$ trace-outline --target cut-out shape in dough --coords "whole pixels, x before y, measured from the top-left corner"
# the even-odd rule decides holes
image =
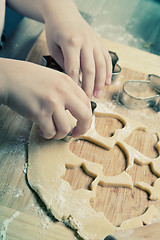
[[[103,167],[103,174],[107,176],[114,176],[119,174],[125,170],[128,162],[128,160],[126,156],[124,148],[123,151],[119,146],[115,145],[114,145],[112,149],[108,150],[100,147],[88,141],[83,140],[79,140],[77,141],[73,141],[70,145],[70,149],[73,153],[82,158],[84,158],[88,161],[95,162],[101,164]]]
[[[30,185],[45,203],[47,207],[59,221],[62,221],[78,231],[77,232],[83,239],[98,240],[104,239],[105,236],[109,234],[136,226],[136,227],[141,226],[144,221],[147,224],[152,222],[152,218],[157,212],[154,207],[150,207],[145,214],[137,218],[123,222],[120,227],[116,227],[105,217],[103,213],[94,211],[89,202],[96,197],[96,189],[98,184],[105,186],[133,187],[132,179],[125,171],[115,176],[105,176],[103,173],[103,166],[100,164],[88,161],[73,154],[69,149],[69,144],[75,139],[55,140],[46,140],[39,136],[38,126],[33,125],[31,132],[29,144],[29,153],[27,177]],[[91,128],[86,134],[80,137],[82,139],[86,139],[103,147],[109,149],[116,144],[123,148],[127,155],[128,161],[128,167],[132,166],[134,161],[139,161],[140,164],[152,164],[158,159],[151,159],[147,158],[131,147],[128,149],[129,146],[122,141],[135,129],[147,129],[144,125],[112,112],[108,109],[98,107],[96,114],[102,115],[109,114],[121,120],[125,126],[123,129],[116,129],[114,136],[109,138],[105,138],[99,135],[95,130],[94,120]],[[68,182],[63,179],[67,167],[82,167],[87,174],[94,178],[94,180],[91,185],[91,191],[84,189],[73,190]]]
[[[91,177],[87,174],[85,172],[82,167],[70,168],[66,167],[66,172],[64,177],[62,178],[66,181],[69,182],[69,183],[71,186],[73,190],[84,189],[90,190],[91,183],[93,182],[94,178]],[[79,181],[79,179],[83,179],[83,181]],[[77,179],[77,174],[79,177],[79,178],[78,177]]]
[[[157,142],[157,135],[155,133],[147,132],[149,131],[138,130],[134,130],[131,135],[125,140],[126,143],[131,146],[138,151],[146,156],[150,158],[155,158],[159,156],[158,152],[155,146],[156,146]],[[137,142],[139,143],[137,146]]]
[[[95,121],[95,128],[99,135],[103,136],[104,137],[111,137],[115,134],[115,130],[117,129],[121,129],[124,128],[124,125],[119,119],[108,116],[107,117],[105,116],[96,116]]]
[[[159,178],[154,182],[153,186],[150,185],[144,182],[139,182],[135,183],[135,186],[139,188],[148,192],[149,194],[149,199],[151,200],[155,200],[160,199],[160,178]]]
[[[155,205],[151,205],[146,212],[142,215],[138,217],[132,218],[124,222],[120,225],[120,228],[123,230],[127,230],[139,227],[145,225],[151,224],[152,223],[152,219],[153,217],[157,217],[159,214],[158,210],[153,206]]]

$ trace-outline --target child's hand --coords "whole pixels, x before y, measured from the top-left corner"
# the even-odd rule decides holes
[[[44,22],[45,24],[46,34],[48,46],[51,56],[64,68],[66,73],[77,82],[79,78],[79,73],[81,69],[82,73],[82,87],[88,96],[89,98],[93,95],[96,97],[100,97],[102,93],[103,88],[105,84],[110,84],[111,80],[112,70],[111,58],[107,50],[101,43],[99,37],[95,34],[91,28],[84,19],[83,19],[78,11],[76,6],[72,0],[33,0],[7,0],[7,4],[14,9],[21,13],[27,16]]]
[[[101,43],[99,38],[81,16],[77,10],[73,2],[69,0],[61,0],[57,1],[52,1],[53,4],[50,4],[50,8],[44,9],[46,32],[47,41],[49,50],[52,57],[64,68],[66,73],[77,82],[79,79],[79,74],[81,69],[83,74],[82,79],[82,87],[88,96],[88,97],[92,97],[92,93],[95,97],[100,97],[105,84],[110,84],[111,80],[112,70],[111,58],[107,50]]]
[[[44,137],[49,139],[50,138],[60,139],[66,136],[71,129],[71,125],[65,110],[68,109],[77,120],[77,124],[73,131],[73,137],[83,134],[89,129],[92,117],[90,102],[88,98],[81,88],[67,75],[32,63],[0,58],[0,70],[1,74],[0,79],[0,102],[7,105],[21,115],[32,120],[38,124]]]

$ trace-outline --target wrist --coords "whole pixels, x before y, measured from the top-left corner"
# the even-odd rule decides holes
[[[52,24],[52,25],[56,26],[60,23],[58,22],[64,22],[64,19],[68,19],[72,13],[78,12],[78,10],[75,4],[72,0],[44,0],[42,2],[42,16],[44,20],[44,23],[49,23],[51,20]]]

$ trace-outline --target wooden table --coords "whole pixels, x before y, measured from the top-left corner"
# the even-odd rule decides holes
[[[36,195],[32,192],[27,183],[25,164],[27,160],[27,147],[28,139],[31,123],[28,121],[18,116],[13,112],[1,105],[0,112],[0,143],[0,207],[0,224],[7,217],[8,217],[16,211],[24,212],[13,221],[13,226],[18,226],[16,230],[12,225],[8,229],[9,239],[17,239],[19,235],[22,237],[18,239],[42,239],[45,235],[45,239],[75,239],[71,231],[58,224],[58,228],[55,228],[55,223],[48,222],[48,219],[44,205]],[[123,82],[130,79],[146,79],[149,72],[160,76],[160,57],[155,55],[113,42],[103,39],[102,40],[107,49],[114,51],[119,55],[119,64],[122,68],[122,72],[118,80],[114,82],[110,88],[106,87],[104,93],[104,97],[101,102],[114,109],[114,111],[123,113],[130,117],[143,121],[150,126],[152,131],[148,132],[136,131],[125,141],[137,149],[144,154],[152,158],[159,155],[154,147],[157,142],[157,137],[155,131],[160,131],[159,126],[160,115],[150,109],[139,111],[128,110],[116,105],[116,101],[112,101],[112,97],[117,91],[121,89]],[[117,226],[123,221],[129,218],[138,216],[145,212],[147,207],[153,204],[160,210],[160,200],[154,202],[148,201],[148,195],[144,192],[136,188],[132,190],[124,188],[104,188],[99,186],[97,190],[97,195],[95,201],[91,203],[92,207],[97,211],[103,211],[105,215],[111,222]],[[94,161],[100,162],[103,159],[104,170],[107,175],[116,175],[125,169],[126,164],[124,154],[119,147],[115,145],[111,151],[107,151],[87,142],[81,141],[78,147],[75,142],[70,147],[73,152],[78,155],[92,161],[92,153],[94,153]],[[64,177],[71,185],[73,189],[84,188],[88,188],[93,178],[88,176],[79,168],[76,169],[67,169]],[[104,136],[109,136],[114,133],[115,129],[122,127],[122,123],[116,118],[96,118],[96,128],[98,132]],[[37,40],[26,60],[39,64],[41,64],[41,57],[48,54],[44,31]],[[150,184],[158,177],[151,173],[149,166],[139,166],[135,164],[129,174],[133,177],[133,182],[142,180]],[[22,226],[16,225],[18,221]],[[6,207],[10,209],[7,213]],[[33,234],[28,234],[30,230]],[[60,235],[63,231],[64,236]]]

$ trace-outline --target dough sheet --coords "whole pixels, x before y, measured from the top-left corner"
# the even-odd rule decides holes
[[[105,107],[99,104],[95,112],[95,116],[111,116],[123,122],[124,128],[115,130],[115,134],[111,137],[103,137],[99,135],[95,128],[95,119],[93,119],[92,125],[89,131],[85,134],[77,139],[67,138],[64,140],[46,140],[39,136],[39,130],[37,126],[33,125],[31,132],[29,143],[29,151],[27,177],[31,187],[40,197],[51,211],[57,220],[61,221],[77,231],[77,232],[83,239],[96,240],[104,239],[108,235],[120,231],[142,226],[144,224],[148,224],[152,223],[152,219],[159,214],[157,209],[152,204],[144,214],[138,217],[130,219],[121,223],[119,227],[114,226],[105,216],[103,212],[97,212],[90,206],[90,201],[96,197],[96,190],[98,185],[108,187],[122,187],[133,188],[133,182],[131,177],[127,172],[128,169],[132,167],[135,162],[141,165],[150,165],[153,173],[159,177],[160,177],[160,157],[153,159],[147,157],[135,149],[124,142],[124,141],[134,130],[138,129],[147,130],[147,126],[143,124],[116,113]],[[69,146],[71,142],[78,140],[79,139],[84,139],[104,148],[110,149],[116,144],[122,149],[127,159],[127,163],[125,171],[115,176],[105,176],[103,173],[103,165],[89,161],[79,157],[70,151]],[[82,167],[86,173],[93,178],[90,190],[84,189],[73,190],[69,183],[63,179],[67,167],[73,168]],[[153,186],[151,186],[143,182],[135,183],[135,186],[147,191],[150,195],[150,199],[153,200],[160,199],[160,180],[158,177]],[[158,152],[160,152],[160,143],[158,142],[156,147]],[[74,123],[74,119],[70,120]],[[160,136],[157,134],[158,140]]]

